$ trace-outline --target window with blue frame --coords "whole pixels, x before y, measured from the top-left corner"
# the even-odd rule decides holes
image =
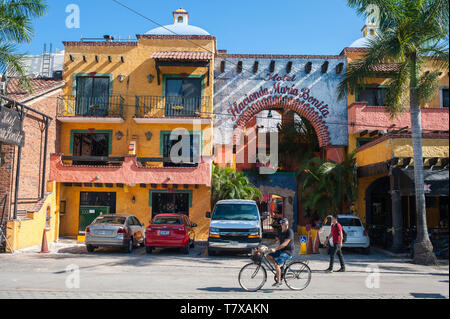
[[[197,167],[201,150],[201,134],[189,133],[189,154],[183,154],[183,143],[182,141],[183,135],[178,135],[177,139],[171,139],[171,133],[164,133],[162,135],[162,139],[163,147],[162,145],[163,154],[162,154],[164,158],[168,158],[172,161],[168,162],[164,162],[164,167]],[[176,149],[172,148],[176,147]]]
[[[374,87],[376,88],[370,87],[362,87],[358,89],[356,99],[357,102],[367,102],[369,107],[370,106],[385,106],[387,90],[386,88]]]
[[[200,116],[202,92],[202,78],[180,78],[172,77],[165,80],[165,91],[166,105],[165,116],[180,116],[195,117]]]
[[[108,109],[110,93],[110,77],[90,76],[77,76],[76,81],[76,114],[84,116],[108,116]]]

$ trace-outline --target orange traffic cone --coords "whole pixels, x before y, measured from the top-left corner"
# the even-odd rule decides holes
[[[45,227],[44,229],[42,242],[41,249],[40,253],[49,253],[47,240],[46,235],[47,230]]]
[[[318,231],[317,230],[314,242],[313,253],[313,254],[317,254],[321,253],[319,251],[319,245],[320,243]]]
[[[308,235],[307,250],[307,254],[312,254],[313,252],[313,247],[311,235],[311,231],[308,231]]]

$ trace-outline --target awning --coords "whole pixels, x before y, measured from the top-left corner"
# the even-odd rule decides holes
[[[180,60],[201,61],[205,61],[212,60],[213,56],[213,54],[209,52],[197,52],[187,51],[189,52],[183,51],[159,51],[161,52],[156,52],[152,54],[151,58],[153,59],[176,60]]]
[[[449,192],[449,172],[448,168],[438,168],[436,169],[424,169],[425,196],[448,196]],[[400,168],[400,191],[402,196],[414,196],[415,192],[414,181],[414,168]]]
[[[155,60],[155,66],[157,74],[158,85],[161,85],[161,72],[160,67],[193,67],[197,68],[199,67],[203,67],[207,68],[206,77],[207,75],[207,86],[209,86],[210,80],[210,63],[213,58],[213,54],[210,52],[177,51],[176,51],[160,51],[152,54],[151,58]]]

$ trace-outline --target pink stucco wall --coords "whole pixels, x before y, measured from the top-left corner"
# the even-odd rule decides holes
[[[411,129],[410,113],[407,111],[397,117],[396,119],[392,120],[384,107],[370,106],[363,102],[357,102],[350,105],[348,109],[349,133],[350,134],[366,130],[381,130],[389,128],[394,123],[396,129],[402,128],[407,126]],[[421,112],[422,122],[422,130],[428,130],[445,131],[449,130],[449,110],[446,108],[422,108]]]
[[[125,160],[121,167],[97,166],[65,166],[61,159],[62,154],[52,154],[50,162],[50,181],[70,183],[117,183],[129,185],[132,184],[173,184],[202,185],[211,186],[211,159],[203,157],[201,162],[195,168],[187,167],[137,167],[137,156],[125,156]]]

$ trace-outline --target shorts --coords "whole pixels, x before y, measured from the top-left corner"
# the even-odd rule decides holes
[[[276,261],[277,265],[281,266],[289,259],[293,257],[289,254],[283,251],[279,251],[279,250],[277,251],[268,255],[275,259],[275,263]]]

